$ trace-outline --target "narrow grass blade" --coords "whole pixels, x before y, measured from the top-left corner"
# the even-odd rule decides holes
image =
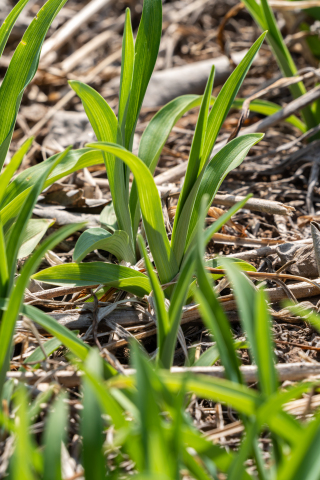
[[[217,344],[208,348],[199,358],[199,359],[195,361],[193,365],[196,366],[211,366],[215,364],[220,358],[219,348],[218,348]],[[249,348],[247,342],[243,341],[233,342],[233,347],[235,351],[239,349],[245,349]]]
[[[189,196],[201,170],[201,158],[205,139],[211,95],[213,87],[214,77],[214,67],[212,67],[211,71],[202,100],[202,101],[190,152],[187,169],[181,193],[179,198],[174,221],[172,236],[173,238],[175,235],[175,231],[180,219],[180,215],[188,197]]]
[[[299,436],[299,441],[289,457],[284,461],[280,468],[276,478],[278,480],[314,480],[319,478],[320,460],[319,452],[320,432],[320,415],[318,413],[316,418],[310,422],[303,433]]]
[[[149,81],[153,71],[159,50],[162,27],[162,4],[161,0],[144,0],[142,14],[135,44],[135,56],[131,90],[128,107],[125,129],[124,145],[127,149],[131,150],[133,139],[133,135],[145,94]]]
[[[69,83],[81,99],[90,122],[99,141],[104,142],[116,143],[117,139],[118,125],[117,119],[113,111],[100,94],[90,87],[80,82],[70,81]],[[121,160],[114,157],[114,155],[104,151],[104,156],[107,173],[114,206],[117,218],[119,229],[124,231],[128,234],[132,248],[134,248],[133,241],[130,213],[128,209],[129,196],[129,192],[126,171],[126,167]]]
[[[20,0],[11,11],[4,21],[3,22],[0,29],[0,58],[2,55],[5,47],[13,27],[20,14],[29,1],[30,0]]]
[[[28,412],[28,395],[24,387],[19,386],[15,394],[14,402],[16,410],[16,441],[14,453],[10,460],[9,473],[10,479],[14,480],[18,480],[22,479],[27,480],[34,480],[34,468],[33,461],[35,458],[35,446],[30,434],[30,428]]]
[[[1,190],[0,191],[0,206],[1,208],[2,201],[7,187],[13,176],[15,172],[19,167],[25,155],[29,149],[33,141],[33,138],[30,138],[21,146],[19,150],[15,153],[10,162],[5,168],[1,174],[0,177]]]
[[[119,101],[119,107],[118,118],[123,140],[125,137],[125,126],[127,115],[128,103],[130,97],[134,64],[134,58],[135,56],[133,35],[131,21],[130,9],[127,7],[125,15],[125,22],[123,35],[122,50],[121,75],[120,76]]]
[[[14,198],[6,205],[1,209],[0,214],[2,219],[2,223],[5,236],[7,236],[9,231],[12,226],[14,221],[18,215],[22,208],[26,199],[31,191],[32,187],[27,188]]]
[[[66,438],[66,428],[68,419],[67,398],[66,393],[61,393],[55,401],[47,420],[43,437],[43,441],[44,451],[43,455],[44,459],[43,476],[43,480],[62,480],[62,471],[61,452],[62,444]]]
[[[63,177],[83,168],[104,163],[103,155],[101,151],[85,148],[77,150],[67,150],[62,160],[56,165],[57,158],[61,155],[60,153],[52,156],[45,161],[22,171],[6,189],[2,207],[8,204],[24,191],[34,185],[42,175],[44,171],[52,165],[53,169],[46,180],[44,186],[46,188]]]
[[[170,245],[165,228],[160,198],[151,173],[144,163],[137,157],[130,152],[118,146],[104,143],[88,144],[89,147],[98,148],[107,152],[112,153],[123,160],[129,167],[136,179],[144,225],[150,249],[156,265],[161,283],[168,283],[178,272],[178,266]]]
[[[86,255],[96,249],[104,250],[116,256],[119,262],[124,260],[133,264],[135,263],[135,256],[132,250],[127,233],[123,231],[117,230],[112,234],[101,228],[97,227],[86,230],[80,237],[75,246],[73,257],[74,261],[78,263],[84,259]]]
[[[228,380],[221,379],[200,375],[196,375],[190,374],[186,379],[178,375],[173,375],[164,371],[161,371],[160,377],[164,383],[171,391],[178,392],[184,382],[185,386],[185,389],[196,394],[197,396],[230,405],[239,412],[249,416],[254,414],[262,401],[258,393],[247,387]]]
[[[1,214],[0,216],[0,259],[1,257],[0,266],[0,298],[5,297],[7,292],[7,288],[9,279],[9,271],[7,261],[6,249],[1,218]],[[0,317],[1,319],[1,315],[0,313]]]
[[[36,348],[32,354],[24,361],[24,364],[34,364],[34,362],[38,362],[39,363],[44,361],[45,357],[43,351],[43,349],[48,357],[59,348],[62,344],[62,342],[58,339],[54,337],[49,340],[45,342],[41,345],[41,349],[40,346]]]
[[[17,257],[18,259],[26,257],[32,253],[35,248],[39,243],[47,231],[49,227],[54,224],[54,220],[48,219],[30,219],[26,227],[23,243],[21,245]]]
[[[261,392],[267,396],[268,396],[277,391],[278,384],[275,366],[275,361],[273,352],[274,348],[271,336],[271,328],[272,324],[268,310],[267,299],[262,289],[260,289],[256,294],[256,316],[255,337],[257,357],[256,362],[259,369],[259,384]]]
[[[266,34],[264,32],[253,45],[243,59],[230,76],[222,88],[210,112],[207,126],[205,142],[201,159],[200,171],[202,169],[208,160],[214,145],[222,124],[225,120],[226,116],[229,111],[241,85],[251,65],[254,58],[263,42]]]
[[[41,176],[34,185],[24,203],[11,230],[7,243],[7,260],[10,271],[9,288],[12,285],[16,267],[15,264],[19,250],[23,240],[29,219],[31,218],[34,206],[43,188],[44,183],[48,175],[52,169],[57,164],[63,159],[67,152],[67,150],[57,157],[55,162],[53,165],[49,164]]]
[[[162,360],[161,364],[166,368],[170,368],[172,366],[174,354],[182,313],[188,294],[190,285],[195,268],[195,260],[194,255],[192,252],[189,257],[185,262],[180,272],[177,284],[176,284],[172,294],[169,310],[170,331],[166,338],[165,338],[162,355]]]
[[[43,42],[50,25],[67,0],[49,0],[38,13],[36,17],[31,23],[14,53],[4,79],[0,88],[0,101],[1,109],[0,132],[0,168],[2,168],[11,140],[18,110],[24,90],[35,75],[38,65]]]
[[[110,264],[101,262],[89,262],[91,263],[71,264],[63,264],[48,268],[33,275],[32,278],[49,284],[62,286],[66,285],[73,286],[91,286],[100,284],[121,289],[142,297],[151,292],[151,286],[147,276],[137,271],[127,267],[114,264]]]
[[[83,409],[81,413],[81,422],[80,427],[82,438],[82,459],[86,480],[101,480],[106,477],[106,471],[104,453],[103,449],[104,439],[103,431],[105,427],[102,417],[102,412],[95,391],[88,380],[84,377],[83,384],[83,402],[82,400]],[[87,368],[102,381],[103,377],[103,369],[101,357],[97,351],[93,350],[88,357],[86,364]]]
[[[52,248],[84,224],[78,224],[64,227],[47,238],[31,257],[27,261],[24,265],[14,287],[10,293],[7,310],[4,312],[0,328],[0,392],[1,392],[5,378],[11,351],[11,346],[12,338],[17,317],[20,311],[22,303],[25,288],[28,284],[30,277],[39,265],[46,251]]]
[[[165,307],[165,297],[162,289],[156,274],[153,269],[152,265],[147,254],[145,246],[142,238],[139,234],[138,240],[141,253],[143,257],[150,282],[152,290],[157,321],[157,327],[158,331],[157,333],[158,355],[158,363],[161,367],[168,368],[166,360],[164,359],[163,352],[164,343],[167,337],[170,333],[170,327],[169,316],[167,311]]]

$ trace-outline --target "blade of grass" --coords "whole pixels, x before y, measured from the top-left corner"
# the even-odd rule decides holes
[[[48,268],[33,275],[32,278],[49,284],[62,286],[66,285],[73,286],[95,286],[100,284],[111,287],[112,286],[129,292],[140,297],[149,294],[151,290],[151,286],[147,276],[133,269],[127,267],[109,263],[97,262],[89,262],[91,263],[71,264],[63,264]]]

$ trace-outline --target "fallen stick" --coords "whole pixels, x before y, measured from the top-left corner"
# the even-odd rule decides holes
[[[225,82],[228,77],[232,72],[233,68],[227,56],[222,56],[217,58],[184,65],[155,72],[152,76],[146,92],[143,104],[144,107],[151,107],[162,106],[178,96],[188,94],[203,94],[212,66],[215,65],[215,71],[214,86],[220,85]],[[237,66],[243,58],[248,50],[243,51],[232,54],[232,59]]]
[[[277,112],[240,131],[239,136],[251,133],[263,132],[283,120],[287,118],[298,110],[308,105],[320,97],[320,86],[317,86],[302,96],[294,100]],[[164,183],[176,183],[185,173],[187,168],[188,162],[184,162],[154,177],[156,185],[161,185]],[[223,141],[218,143],[214,148],[212,152],[212,157],[225,146],[228,140]]]
[[[88,23],[94,15],[100,11],[104,7],[110,3],[110,0],[93,0],[90,2],[68,21],[43,44],[41,56],[42,59],[51,52],[58,50],[61,47],[77,32],[82,25]]]
[[[81,382],[82,372],[66,371],[53,371],[51,374],[45,371],[38,370],[34,372],[7,372],[7,379],[11,379],[31,385],[37,383],[42,383],[41,380],[43,377],[44,383],[48,383],[52,381],[56,381],[61,385],[65,387],[70,388],[79,386]],[[310,376],[316,376],[320,375],[320,364],[298,363],[293,363],[289,364],[277,364],[276,368],[278,375],[279,381],[300,381],[305,379]],[[199,375],[206,375],[221,378],[225,378],[225,371],[223,366],[210,366],[208,367],[171,367],[171,374],[183,374],[187,373]],[[246,383],[254,383],[258,381],[257,366],[251,365],[249,366],[241,366],[240,369]],[[124,372],[128,375],[134,375],[136,370],[127,368]]]
[[[268,255],[276,253],[276,249],[277,249],[279,245],[274,245],[270,246],[265,246],[258,249],[254,249],[249,251],[236,253],[232,254],[226,255],[226,257],[231,258],[238,258],[244,260],[253,260],[259,258],[268,256]],[[304,240],[300,240],[289,242],[288,243],[302,246],[312,244],[312,239],[302,239]],[[283,244],[281,245],[285,245],[287,244]]]
[[[295,208],[284,204],[280,202],[263,199],[254,198],[250,198],[245,205],[244,208],[253,211],[258,211],[263,212],[269,214],[275,214],[287,216],[291,216],[295,212]],[[242,201],[245,197],[242,196],[226,195],[217,194],[213,200],[213,204],[217,204],[227,206],[232,206],[238,202]]]

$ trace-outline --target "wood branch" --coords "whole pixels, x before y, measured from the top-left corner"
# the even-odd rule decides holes
[[[310,104],[317,99],[320,98],[320,86],[317,86],[299,98],[294,100],[277,112],[240,131],[239,135],[244,135],[250,133],[264,132],[269,128],[292,115],[292,114]],[[165,183],[176,183],[185,173],[187,168],[188,162],[184,162],[154,177],[156,185],[161,185]],[[216,145],[213,150],[212,155],[213,156],[225,146],[228,140],[224,140]]]
[[[244,208],[253,211],[258,211],[263,212],[269,214],[275,214],[287,216],[291,216],[295,212],[295,208],[291,206],[286,205],[280,202],[268,200],[266,199],[250,198],[245,205]],[[238,202],[243,200],[245,197],[242,196],[226,195],[217,194],[213,200],[213,204],[217,204],[227,206],[232,206]]]
[[[68,388],[80,386],[82,373],[71,371],[55,371],[49,372],[38,370],[34,372],[7,372],[7,379],[13,379],[31,385],[35,384],[36,382],[45,383],[56,381],[61,385]],[[290,364],[277,364],[276,368],[278,375],[280,381],[300,381],[312,376],[320,376],[320,364],[298,363],[292,363]],[[211,366],[209,367],[171,367],[171,374],[183,374],[187,373],[201,375],[206,375],[221,378],[225,378],[225,371],[223,366]],[[248,366],[241,366],[240,369],[247,384],[258,382],[257,367],[253,365]],[[126,369],[125,372],[128,375],[135,375],[135,369]]]
[[[279,245],[271,245],[273,246],[268,246],[262,247],[258,249],[254,249],[249,251],[236,253],[227,255],[226,257],[231,258],[238,258],[244,260],[252,260],[268,256],[269,255],[276,253],[276,249],[277,249]],[[304,240],[300,240],[289,242],[291,244],[304,246],[302,245],[308,245],[312,244],[312,240],[310,239],[302,239]]]
[[[84,24],[88,23],[94,15],[109,4],[111,0],[93,0],[90,2],[68,21],[43,44],[41,56],[42,59],[51,52],[55,51],[62,47],[82,26]]]
[[[178,96],[186,94],[203,94],[212,66],[215,65],[215,71],[214,86],[220,85],[225,82],[228,77],[232,72],[233,68],[227,55],[216,58],[197,62],[181,66],[154,72],[151,78],[143,103],[143,107],[151,107],[162,106]],[[244,50],[231,55],[235,65],[238,65],[248,51]]]

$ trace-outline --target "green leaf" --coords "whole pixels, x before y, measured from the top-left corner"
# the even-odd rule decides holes
[[[15,23],[23,9],[25,7],[29,0],[20,0],[11,11],[4,21],[3,22],[0,29],[0,58],[2,55],[5,47],[13,27]]]
[[[15,222],[10,232],[7,243],[7,256],[8,266],[10,270],[9,287],[12,285],[16,267],[15,264],[20,247],[23,241],[27,226],[27,224],[32,214],[33,209],[40,193],[41,193],[45,181],[48,175],[55,165],[59,163],[63,159],[67,152],[66,150],[57,157],[53,165],[49,164],[47,165],[47,169],[43,171],[42,175],[33,186],[28,196],[23,204]]]
[[[255,329],[256,353],[257,357],[256,362],[258,366],[259,378],[259,386],[262,393],[268,396],[277,391],[278,384],[277,379],[277,375],[275,367],[274,348],[271,336],[271,327],[272,325],[268,309],[267,300],[263,290],[261,289],[256,292],[256,313],[255,320],[256,324]]]
[[[48,219],[30,219],[26,227],[23,243],[21,245],[17,257],[18,259],[26,257],[32,253],[35,248],[39,243],[45,234],[49,227],[54,224],[54,220]]]
[[[158,111],[154,117],[153,117],[144,131],[140,140],[138,156],[149,168],[152,174],[154,173],[156,166],[162,150],[173,127],[179,119],[190,109],[200,105],[202,97],[197,95],[184,95],[173,100]],[[130,195],[130,208],[133,225],[134,237],[137,231],[140,219],[140,209],[136,181],[134,178]]]
[[[191,374],[186,378],[178,374],[173,375],[164,371],[161,371],[160,376],[165,385],[173,392],[177,392],[184,382],[186,392],[187,391],[194,392],[198,397],[223,403],[231,406],[240,413],[242,413],[249,416],[254,414],[262,401],[260,398],[258,393],[247,387],[228,380],[215,378],[198,374],[197,375]]]
[[[0,265],[0,298],[6,296],[8,280],[9,280],[9,271],[7,261],[6,250],[5,241],[4,237],[2,224],[1,215],[0,216],[0,256],[1,260]]]
[[[121,289],[129,292],[141,297],[150,293],[151,287],[147,276],[140,272],[130,268],[109,263],[96,262],[78,264],[74,263],[58,265],[41,271],[33,275],[32,278],[49,284],[62,286],[66,285],[73,286],[96,286],[102,284],[107,286]]]
[[[122,49],[121,76],[120,74],[119,102],[119,108],[118,117],[123,140],[125,137],[125,125],[127,116],[127,112],[131,89],[135,55],[134,50],[134,43],[131,22],[130,8],[126,8],[125,21],[123,36]]]
[[[95,391],[88,380],[84,377],[83,384],[83,402],[82,400],[83,409],[81,413],[81,420],[82,450],[82,458],[85,475],[86,480],[100,480],[106,477],[106,473],[105,462],[103,449],[104,439],[103,431],[105,426],[101,416],[102,412]],[[103,370],[102,359],[97,351],[93,350],[86,361],[87,368],[102,381],[103,377]]]
[[[0,393],[4,382],[10,356],[12,338],[17,317],[21,309],[25,288],[27,287],[30,277],[39,265],[46,251],[52,248],[74,232],[75,231],[83,226],[83,224],[78,224],[74,225],[69,225],[61,229],[48,237],[28,260],[24,265],[17,280],[15,285],[10,293],[7,309],[5,310],[0,327]]]
[[[43,480],[62,480],[62,473],[61,450],[62,444],[66,438],[66,429],[68,419],[67,396],[65,393],[61,393],[55,401],[47,420],[43,437],[44,455]]]
[[[22,208],[26,199],[31,191],[32,187],[29,187],[18,195],[9,203],[4,206],[0,212],[4,233],[6,236],[13,224],[14,221],[18,215]]]
[[[20,194],[35,184],[45,171],[49,168],[49,164],[53,166],[53,169],[46,180],[43,188],[46,188],[63,177],[83,168],[103,163],[104,161],[101,151],[85,148],[77,150],[66,150],[65,155],[61,160],[61,154],[59,153],[36,165],[22,171],[12,182],[6,189],[2,207],[8,204]],[[56,164],[57,157],[60,157],[60,162]]]
[[[0,206],[1,206],[6,189],[13,176],[15,172],[19,167],[24,157],[33,141],[33,138],[30,138],[21,146],[19,150],[15,153],[10,162],[5,168],[1,174],[0,177],[1,188],[0,193]]]
[[[177,338],[179,328],[183,309],[187,298],[195,267],[195,260],[193,252],[192,252],[186,260],[180,272],[178,280],[171,296],[171,300],[169,309],[170,331],[166,338],[164,343],[161,363],[165,368],[169,368],[172,366]]]
[[[127,233],[123,231],[116,231],[112,234],[101,228],[98,227],[89,229],[82,233],[75,246],[73,257],[74,261],[78,263],[84,259],[86,255],[96,249],[104,250],[116,256],[119,262],[124,260],[133,264],[135,263],[135,256],[130,245]]]
[[[164,343],[166,338],[170,333],[170,327],[169,316],[165,306],[165,297],[162,289],[156,274],[153,269],[152,265],[147,254],[143,239],[139,234],[138,239],[141,254],[144,259],[145,265],[148,275],[151,284],[157,321],[157,334],[158,356],[158,363],[161,367],[168,368],[166,359],[164,358],[163,351]]]
[[[106,142],[115,143],[117,139],[118,121],[113,111],[101,95],[92,88],[80,82],[70,81],[71,86],[81,99],[90,122],[99,141]],[[125,166],[122,161],[107,152],[104,152],[104,159],[107,171],[108,178],[119,229],[125,231],[129,237],[132,249],[133,251],[133,241],[130,212],[128,208],[129,194]]]
[[[257,99],[250,102],[250,111],[264,115],[269,116],[281,110],[283,107],[275,103],[265,100]],[[296,115],[292,115],[285,119],[286,122],[296,127],[303,133],[307,132],[307,127],[305,123],[300,120]],[[241,109],[245,100],[246,99],[235,99],[233,103],[232,108]]]
[[[125,149],[115,145],[103,143],[95,143],[88,146],[112,153],[123,160],[129,167],[136,179],[144,225],[150,249],[156,265],[161,283],[168,283],[178,272],[178,267],[168,239],[164,223],[160,198],[151,173],[144,163],[137,157]]]
[[[241,85],[251,65],[253,60],[265,38],[266,33],[263,33],[253,45],[243,59],[236,68],[223,86],[211,110],[209,115],[204,146],[199,171],[202,169],[208,160],[221,127],[229,111]]]
[[[187,169],[181,193],[179,197],[173,228],[172,238],[174,238],[176,229],[180,218],[181,213],[186,202],[201,171],[201,158],[203,150],[206,132],[210,102],[214,79],[214,67],[212,67],[211,71],[202,100],[202,101],[190,152]]]
[[[199,359],[194,362],[194,366],[211,366],[215,364],[220,358],[219,348],[218,348],[217,344],[208,348],[199,358]],[[243,341],[237,341],[239,342],[234,342],[233,345],[234,350],[243,349],[241,348],[247,349],[248,347],[248,343]]]
[[[48,0],[48,2],[43,6],[29,26],[14,53],[4,79],[0,88],[0,101],[1,109],[0,132],[0,168],[3,166],[9,147],[19,107],[24,90],[34,77],[38,66],[42,45],[47,32],[52,22],[67,0]]]
[[[192,238],[198,221],[201,201],[204,195],[208,195],[207,212],[214,198],[214,197],[226,175],[232,170],[241,164],[251,147],[263,138],[263,134],[251,134],[235,138],[226,145],[212,158],[207,166],[199,175],[186,201],[182,210],[175,230],[172,235],[171,245],[179,264],[182,261],[184,253]]]
[[[44,361],[45,357],[43,351],[43,349],[48,357],[62,345],[62,342],[58,339],[54,337],[47,341],[42,344],[42,348],[40,348],[40,346],[36,348],[32,354],[24,361],[24,364],[32,363],[37,362],[39,363]]]
[[[161,0],[144,0],[142,14],[136,39],[135,46],[135,56],[131,90],[128,107],[125,129],[125,134],[124,145],[127,149],[131,150],[133,139],[133,135],[145,94],[149,81],[153,71],[159,50],[162,27],[162,4]]]
[[[301,433],[296,446],[286,460],[284,461],[279,470],[276,479],[279,480],[315,480],[319,478],[320,464],[319,448],[320,436],[320,415],[318,414],[315,419],[310,422],[303,433]]]

